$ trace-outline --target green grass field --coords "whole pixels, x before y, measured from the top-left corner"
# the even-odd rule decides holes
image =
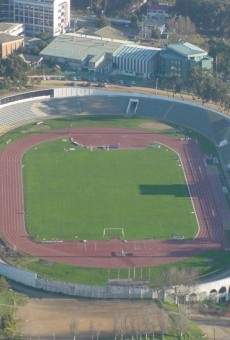
[[[65,153],[64,148],[70,147],[69,142],[59,141],[44,143],[26,153],[23,160],[24,184],[27,229],[31,235],[37,239],[102,239],[104,227],[124,227],[126,239],[163,238],[170,238],[172,234],[182,234],[187,238],[192,238],[196,231],[197,225],[188,192],[183,173],[177,162],[177,154],[162,147],[139,150],[88,151],[80,149]]]
[[[49,262],[28,256],[17,256],[10,259],[10,263],[19,267],[36,272],[41,276],[50,279],[68,282],[96,285],[106,285],[108,279],[113,279],[122,278],[126,279],[130,276],[132,279],[134,275],[133,269],[127,268],[114,268],[110,269],[100,268],[88,268],[75,266],[62,263],[55,263]],[[140,268],[135,267],[135,279],[146,279],[150,280],[150,285],[154,288],[157,279],[161,273],[173,267],[177,268],[178,270],[191,268],[196,270],[199,275],[205,277],[207,276],[214,277],[219,273],[229,269],[230,260],[225,251],[215,250],[217,251],[207,251],[182,261],[171,264],[167,264],[154,267]]]

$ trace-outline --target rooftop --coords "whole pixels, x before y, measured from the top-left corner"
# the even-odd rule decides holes
[[[105,26],[95,32],[94,34],[101,37],[116,39],[127,39],[127,38],[124,33],[120,30],[116,28],[109,26]]]
[[[94,60],[99,58],[106,53],[113,53],[120,45],[120,43],[104,40],[98,37],[80,37],[75,34],[69,33],[67,34],[61,35],[55,38],[46,48],[42,50],[41,54],[43,55],[56,57],[69,59],[81,62],[84,62],[88,56],[91,56]]]
[[[4,32],[6,33],[11,30],[11,29],[16,28],[20,25],[21,26],[22,24],[17,23],[1,22],[0,23],[0,32]]]
[[[141,57],[142,59],[149,60],[157,53],[158,53],[160,49],[156,48],[131,45],[122,45],[115,51],[114,56],[116,57],[120,57],[124,55],[127,56],[132,59],[132,58]]]
[[[207,52],[195,45],[191,44],[187,42],[186,43],[182,43],[170,44],[168,45],[168,49],[169,49],[179,54],[187,57],[191,56],[200,55],[207,55]]]
[[[0,44],[9,42],[19,40],[23,40],[23,37],[14,36],[4,33],[0,33]]]

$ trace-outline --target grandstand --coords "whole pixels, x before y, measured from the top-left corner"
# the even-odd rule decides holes
[[[6,99],[1,99],[0,106],[0,133],[3,133],[15,127],[34,121],[49,118],[80,114],[99,115],[127,115],[130,110],[130,99],[136,103],[135,106],[135,114],[140,115],[147,116],[159,121],[191,129],[204,136],[214,143],[218,148],[224,171],[230,186],[230,119],[222,114],[217,112],[189,102],[155,96],[150,96],[139,94],[132,94],[131,98],[129,93],[110,92],[106,91],[92,89],[70,88],[62,89],[46,90],[27,93],[24,97],[22,94]],[[23,99],[28,100],[30,96],[35,97],[35,101],[30,101],[22,102]],[[221,147],[218,147],[223,140],[226,140],[225,145]],[[17,104],[13,102],[9,104],[12,100],[21,100]]]
[[[26,103],[21,103],[9,105],[5,106],[0,109],[0,134],[4,133],[12,129],[22,125],[28,123],[38,120],[47,116],[44,112],[36,108],[36,106],[34,102],[24,102]]]

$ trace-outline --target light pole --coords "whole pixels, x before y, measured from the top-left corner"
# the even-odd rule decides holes
[[[155,84],[155,93],[157,96],[158,84],[158,80],[159,80],[157,76]]]

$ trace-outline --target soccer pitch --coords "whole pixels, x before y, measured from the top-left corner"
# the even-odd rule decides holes
[[[187,238],[191,238],[196,234],[197,224],[182,169],[178,164],[178,155],[164,147],[151,147],[141,150],[95,150],[77,149],[70,151],[70,145],[68,141],[58,140],[58,141],[42,143],[27,152],[23,159],[23,179],[27,229],[31,236],[39,240],[65,239],[103,239],[103,228],[124,228],[125,239],[143,239],[147,238],[168,239],[174,234],[183,235]]]

